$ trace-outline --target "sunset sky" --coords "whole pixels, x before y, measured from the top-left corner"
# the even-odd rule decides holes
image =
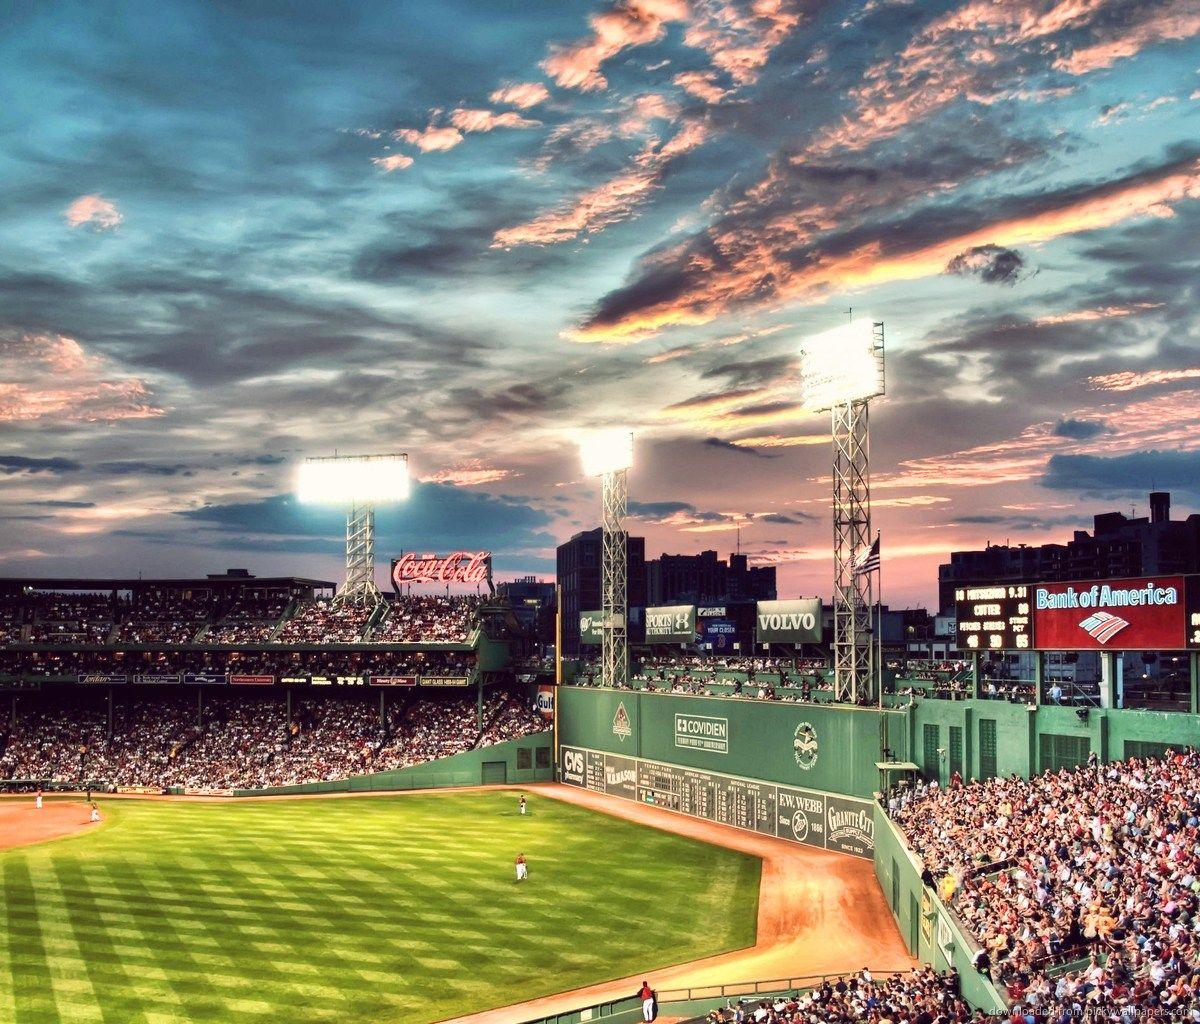
[[[1176,516],[1200,509],[1200,13],[1196,0],[970,0],[966,2],[727,0],[187,4],[7,4],[0,26],[0,574],[190,575],[232,567],[341,579],[340,514],[297,506],[290,495],[296,462],[307,453],[407,451],[418,484],[407,505],[379,513],[380,564],[401,549],[491,548],[500,576],[553,573],[555,545],[599,518],[596,482],[581,478],[573,431],[626,422],[638,432],[630,527],[654,554],[736,546],[780,567],[780,597],[830,594],[829,419],[800,410],[795,356],[800,339],[855,316],[886,321],[888,394],[872,408],[873,509],[883,537],[885,598],[896,606],[934,601],[937,565],[954,548],[1066,538],[1099,511],[1145,507],[1150,487],[1173,491]]]

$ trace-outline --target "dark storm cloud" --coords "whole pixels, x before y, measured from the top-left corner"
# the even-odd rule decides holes
[[[78,509],[95,508],[97,503],[90,501],[56,500],[36,500],[23,503],[33,507],[38,507],[60,509]]]
[[[1155,489],[1171,490],[1192,496],[1200,496],[1200,451],[1147,450],[1114,457],[1068,454],[1052,456],[1040,483],[1047,488],[1077,491],[1101,497],[1114,497],[1130,494],[1142,494]]]
[[[799,525],[811,522],[817,521],[817,517],[802,512],[795,511],[791,512],[769,513],[756,517],[756,521],[785,525]]]
[[[51,473],[55,474],[79,472],[84,468],[83,464],[75,460],[59,457],[42,458],[13,455],[0,456],[0,472],[4,475]]]
[[[1074,440],[1090,440],[1109,430],[1108,424],[1102,422],[1070,418],[1064,418],[1056,423],[1053,429],[1053,435]]]
[[[195,476],[196,468],[180,463],[156,463],[138,460],[118,461],[100,462],[88,468],[100,474],[115,476],[145,476],[160,477]]]
[[[796,369],[796,360],[790,356],[776,356],[751,360],[733,361],[713,366],[701,373],[702,379],[711,379],[724,378],[730,387],[756,387],[774,383],[787,376]]]
[[[984,282],[1011,286],[1033,273],[1022,255],[1015,250],[990,244],[973,247],[951,259],[945,268],[948,273],[959,276],[976,276]]]
[[[663,520],[675,515],[685,515],[690,519],[701,519],[707,521],[718,521],[723,518],[719,513],[709,512],[701,512],[690,503],[678,501],[641,502],[633,500],[628,503],[629,514],[638,518],[650,520]]]
[[[756,458],[770,459],[779,457],[779,453],[770,452],[748,446],[740,445],[715,437],[709,437],[704,440],[704,446]]]
[[[418,549],[433,550],[480,548],[511,550],[553,546],[555,540],[543,530],[552,522],[549,514],[531,506],[505,501],[488,494],[442,484],[416,483],[408,500],[397,507],[379,509],[376,514],[377,546],[380,552]],[[176,514],[207,535],[204,542],[220,546],[227,535],[242,537],[253,534],[299,539],[303,545],[315,537],[335,541],[344,535],[344,513],[336,509],[300,505],[292,495],[278,495],[261,500],[209,506]],[[297,553],[309,550],[301,545]]]

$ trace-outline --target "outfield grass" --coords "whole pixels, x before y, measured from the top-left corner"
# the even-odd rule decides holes
[[[0,1021],[18,1024],[217,1022],[428,1022],[753,944],[760,861],[533,795],[528,816],[520,818],[511,792],[376,798],[204,804],[120,801],[101,803],[108,823],[90,834],[1,853],[4,928],[0,931]],[[516,885],[512,861],[519,851],[530,859],[530,881]]]

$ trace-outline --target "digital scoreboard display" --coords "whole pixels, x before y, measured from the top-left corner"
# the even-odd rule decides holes
[[[960,651],[986,651],[1033,650],[1030,586],[1025,584],[961,586],[955,590],[956,625],[956,645]]]

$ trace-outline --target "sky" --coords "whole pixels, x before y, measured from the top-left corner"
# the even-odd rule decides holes
[[[341,513],[294,502],[294,469],[303,455],[407,451],[416,483],[408,503],[379,511],[378,562],[404,550],[492,549],[498,576],[553,575],[555,544],[598,523],[598,483],[582,476],[575,441],[579,429],[626,424],[637,433],[629,526],[655,554],[736,548],[779,568],[780,597],[831,593],[830,420],[801,408],[796,356],[803,338],[856,318],[886,323],[887,393],[870,410],[874,526],[882,533],[885,601],[931,605],[948,551],[998,542],[1063,540],[1107,509],[1146,511],[1146,491],[1171,489],[1177,516],[1200,508],[1200,12],[1194,0],[864,0],[589,0],[228,3],[6,4],[0,27],[0,574],[185,576],[228,568],[341,579]]]

